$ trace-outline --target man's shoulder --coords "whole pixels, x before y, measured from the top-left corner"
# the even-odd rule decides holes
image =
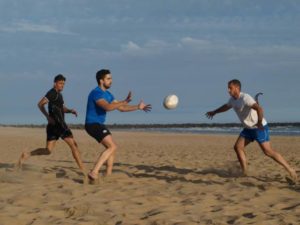
[[[90,95],[94,95],[95,94],[100,93],[103,91],[99,88],[97,87],[95,88],[90,91]]]
[[[240,98],[246,99],[250,99],[248,98],[253,99],[253,98],[250,94],[242,92],[240,94]]]
[[[52,88],[46,92],[48,93],[46,94],[51,93],[56,93],[56,90],[53,88]]]
[[[253,97],[249,94],[245,93],[242,93],[244,94],[240,97],[244,103],[245,104],[249,105],[250,106],[254,104],[255,102],[256,104],[256,102]]]
[[[110,91],[106,91],[107,94],[111,96],[113,96],[111,92]]]
[[[60,95],[61,97],[62,95],[53,88],[52,88],[46,93],[45,97],[49,99],[47,100],[51,100],[48,98],[58,98],[56,97]]]

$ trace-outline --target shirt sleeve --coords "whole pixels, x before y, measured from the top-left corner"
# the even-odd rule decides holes
[[[45,96],[48,100],[50,102],[55,101],[57,98],[57,93],[54,89],[50,89],[52,90],[49,90]]]
[[[252,107],[256,102],[253,98],[252,96],[251,98],[251,96],[247,94],[248,95],[245,95],[244,101],[247,106]]]
[[[111,96],[111,101],[112,103],[115,99],[115,98],[110,92]]]
[[[228,100],[227,105],[227,106],[232,107],[232,97]]]
[[[95,102],[99,100],[104,98],[104,97],[103,93],[99,92],[94,92],[93,99]]]

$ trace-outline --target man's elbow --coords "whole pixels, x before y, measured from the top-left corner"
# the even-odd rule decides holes
[[[116,109],[115,108],[111,106],[106,106],[108,107],[103,107],[106,112],[112,111]]]
[[[40,110],[41,109],[43,105],[40,101],[39,103],[38,101],[37,106]]]
[[[125,112],[126,110],[122,107],[120,107],[116,109],[120,112]]]

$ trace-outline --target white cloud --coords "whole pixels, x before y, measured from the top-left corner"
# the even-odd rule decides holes
[[[136,57],[166,57],[164,56],[195,58],[203,56],[209,56],[218,58],[222,57],[227,60],[239,60],[244,59],[259,61],[254,59],[260,59],[264,58],[266,62],[269,59],[277,59],[276,63],[280,57],[283,64],[287,59],[290,64],[295,62],[291,58],[299,58],[300,54],[300,48],[296,46],[284,45],[253,45],[245,45],[223,40],[213,40],[199,39],[189,36],[175,40],[172,42],[168,42],[156,39],[150,40],[144,43],[137,43],[133,41],[129,41],[125,44],[121,44],[120,49],[115,51],[111,51],[98,49],[85,49],[85,52],[90,55],[97,55],[97,57],[111,58]]]
[[[123,45],[121,45],[122,50],[126,52],[137,52],[142,50],[142,48],[135,43],[131,41],[130,40],[127,44]]]
[[[196,39],[189,37],[185,37],[181,39],[179,44],[181,45],[199,48],[199,47],[204,48],[202,47],[207,47],[211,45],[211,41],[206,40],[202,39]]]
[[[141,46],[136,43],[132,41],[130,41],[126,44],[121,45],[121,53],[125,54],[134,55],[148,55],[159,54],[163,52],[168,48],[172,46],[171,45],[163,41],[159,40],[151,40],[142,45]]]
[[[31,32],[50,33],[71,34],[72,34],[71,32],[63,31],[58,30],[55,26],[43,24],[36,24],[25,21],[20,21],[22,22],[15,22],[8,26],[4,26],[0,27],[0,31],[5,32]]]

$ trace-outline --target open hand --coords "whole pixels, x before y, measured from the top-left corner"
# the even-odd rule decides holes
[[[152,108],[151,104],[145,104],[143,101],[142,99],[138,105],[138,109],[141,110],[145,111],[146,112],[150,112]]]
[[[76,110],[74,109],[72,109],[69,111],[77,117],[78,115]]]
[[[132,93],[130,90],[125,100],[124,101],[128,103],[132,100]]]
[[[205,114],[208,119],[213,119],[213,118],[216,113],[213,111],[209,111],[211,112],[208,112]]]

